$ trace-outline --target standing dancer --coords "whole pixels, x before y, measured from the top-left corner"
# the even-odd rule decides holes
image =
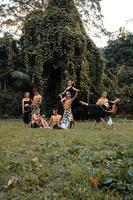
[[[71,79],[70,78],[67,82],[67,88],[64,90],[65,91],[58,95],[62,98],[66,95],[67,91],[68,92],[72,93],[71,94],[72,99],[75,95],[75,92],[79,92],[79,90],[74,87],[74,81]],[[70,129],[72,126],[72,124],[74,128],[76,128],[76,124],[72,113],[72,116],[70,124]]]
[[[98,122],[100,122],[101,120],[104,129],[106,128],[106,124],[111,125],[113,129],[113,123],[110,117],[110,114],[115,112],[116,110],[116,106],[119,101],[120,101],[117,97],[114,101],[109,101],[106,103],[102,105],[99,105],[86,103],[82,101],[80,101],[81,104],[88,107],[88,111],[93,114],[94,114],[94,119]],[[93,127],[94,129],[94,126]]]
[[[33,105],[37,105],[36,106],[40,107],[41,102],[42,104],[42,99],[43,99],[41,95],[39,93],[37,89],[34,89],[34,93],[33,102],[32,101]]]
[[[31,107],[32,101],[31,101],[29,92],[26,92],[23,99],[22,100],[22,107],[23,119],[25,126],[26,128],[30,122],[31,114]]]
[[[43,97],[40,95],[37,89],[35,89],[33,90],[34,94],[34,95],[32,103],[32,116],[34,114],[35,110],[39,109],[41,105]]]
[[[72,112],[71,106],[73,102],[76,98],[78,95],[78,90],[73,98],[71,98],[71,94],[70,92],[66,92],[66,97],[62,98],[61,96],[61,102],[63,106],[64,110],[63,118],[62,119],[60,123],[61,127],[65,129],[67,129],[73,117]]]

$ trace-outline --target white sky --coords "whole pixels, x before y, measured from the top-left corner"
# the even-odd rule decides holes
[[[104,23],[107,29],[111,30],[109,31],[114,31],[118,29],[121,26],[125,26],[131,31],[133,31],[133,24],[126,24],[126,21],[132,18],[133,20],[133,0],[102,0],[101,5],[102,9],[102,13],[104,16]]]
[[[126,21],[130,19],[133,19],[133,0],[102,0],[101,3],[102,14],[104,15],[104,19],[103,20],[105,27],[108,31],[114,32],[118,30],[121,27],[125,27],[127,31],[133,32],[133,22],[127,23]],[[95,41],[97,45],[98,46],[102,46],[106,45],[107,40],[106,38],[102,38],[100,39],[96,39]]]

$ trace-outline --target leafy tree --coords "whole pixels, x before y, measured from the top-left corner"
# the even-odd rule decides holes
[[[0,8],[0,12],[1,26],[2,30],[4,30],[3,27],[12,27],[16,28],[17,27],[19,31],[22,27],[22,23],[23,23],[25,18],[31,11],[40,10],[44,11],[51,2],[51,0],[13,0],[8,3],[8,1],[4,0],[2,4],[1,2]],[[105,33],[106,32],[104,28],[103,27],[101,10],[100,3],[101,0],[74,0],[75,5],[77,6],[79,10],[84,21],[85,25],[89,32],[94,35],[95,33],[95,31],[92,32],[92,27],[95,28],[101,32],[101,31]],[[58,0],[58,3],[60,3],[60,0]],[[18,31],[15,29],[14,29],[14,30]],[[90,28],[91,26],[91,30]]]
[[[114,40],[110,40],[108,43],[108,45],[104,50],[104,54],[106,58],[107,62],[107,69],[111,71],[114,76],[115,76],[117,81],[118,91],[120,93],[123,110],[123,112],[131,113],[132,111],[133,100],[132,99],[133,88],[132,84],[133,82],[133,34],[131,33],[126,33],[122,31],[118,36],[118,38]]]
[[[132,71],[133,65],[133,47],[132,49],[133,41],[133,34],[129,33],[125,35],[125,34],[121,33],[123,34],[119,36],[116,40],[112,40],[108,42],[108,46],[104,49],[104,53],[107,60],[107,67],[113,74],[117,76],[118,82],[120,85],[123,84],[131,84],[133,81],[133,69]]]
[[[19,70],[21,68],[19,52],[17,45],[17,41],[13,39],[13,38],[10,34],[6,33],[5,34],[1,39],[0,37],[0,85],[1,89],[5,89],[5,90],[10,86],[10,82],[9,75],[12,71],[17,70]]]
[[[2,118],[15,116],[16,117],[20,115],[20,109],[19,105],[21,105],[21,97],[22,95],[20,89],[22,90],[22,85],[24,85],[24,82],[16,81],[14,82],[11,77],[11,73],[17,70],[19,70],[24,71],[21,58],[18,41],[14,40],[12,36],[10,34],[6,33],[5,34],[1,39],[0,37],[0,112],[1,110],[0,117],[2,117]]]

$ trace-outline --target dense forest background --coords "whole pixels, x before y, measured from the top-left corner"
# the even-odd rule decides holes
[[[38,88],[43,96],[44,98],[44,108],[46,115],[50,115],[53,106],[60,105],[58,95],[66,86],[66,82],[70,77],[75,81],[75,86],[81,90],[80,98],[86,101],[96,102],[103,90],[107,91],[109,95],[109,99],[119,96],[121,100],[120,105],[119,114],[123,116],[127,116],[132,114],[132,108],[133,102],[132,98],[133,90],[133,34],[128,32],[120,31],[116,38],[108,41],[108,45],[104,49],[99,49],[90,38],[88,33],[85,29],[75,2],[72,0],[51,0],[44,9],[41,7],[31,10],[26,16],[23,22],[22,34],[20,39],[16,40],[11,34],[6,33],[0,39],[0,118],[17,117],[21,117],[21,102],[24,92],[29,91],[32,95],[33,88]],[[81,109],[78,105],[75,110],[77,114],[81,113]],[[81,116],[76,117],[80,118]]]

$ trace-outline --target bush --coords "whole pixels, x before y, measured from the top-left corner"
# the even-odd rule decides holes
[[[17,92],[17,93],[14,91],[2,91],[0,94],[0,118],[3,119],[15,117],[16,118],[20,117],[21,113],[21,106],[22,94],[21,92]]]

